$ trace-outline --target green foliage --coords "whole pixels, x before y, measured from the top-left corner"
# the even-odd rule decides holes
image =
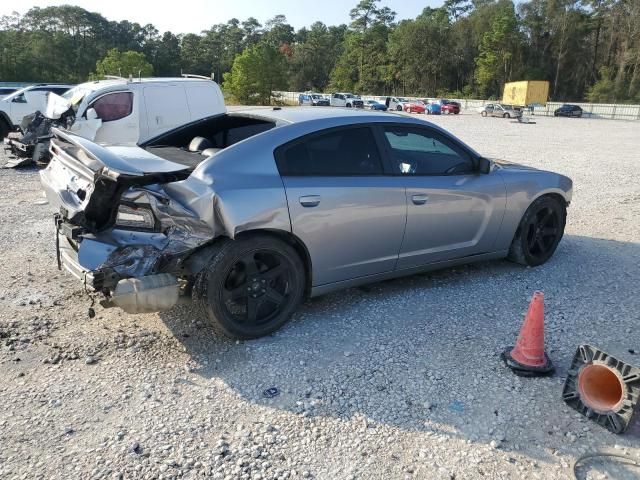
[[[108,75],[116,75],[126,77],[131,76],[136,77],[140,76],[145,77],[150,77],[153,73],[153,67],[146,59],[143,53],[132,51],[121,52],[116,49],[110,49],[104,59],[100,60],[96,63],[96,70],[92,77],[98,79],[102,78]]]
[[[272,91],[285,89],[287,85],[286,76],[286,57],[275,47],[267,43],[261,43],[246,49],[235,58],[231,71],[224,74],[224,90],[229,93],[241,104],[250,104],[269,105],[271,101]]]
[[[219,82],[227,72],[235,80],[228,85],[243,85],[240,77],[233,77],[232,68],[238,58],[241,66],[248,55],[256,56],[256,45],[269,45],[279,71],[269,82],[291,90],[345,90],[363,94],[435,95],[501,97],[503,83],[510,80],[549,80],[552,100],[576,101],[587,97],[595,101],[640,102],[640,0],[445,0],[441,8],[426,8],[416,18],[395,22],[395,13],[384,4],[385,0],[353,0],[349,25],[329,26],[317,22],[296,32],[284,15],[276,15],[262,25],[253,17],[216,24],[199,34],[161,33],[154,26],[125,21],[109,21],[101,15],[73,6],[34,7],[23,15],[13,14],[0,18],[0,80],[5,81],[45,81],[84,82],[91,73],[137,75],[139,70],[161,76],[175,76],[182,72],[205,75],[213,73]],[[267,102],[267,96],[261,86],[258,97],[242,97]]]
[[[512,68],[512,61],[516,53],[519,43],[518,25],[512,2],[502,2],[500,10],[496,12],[491,21],[489,30],[483,34],[476,60],[477,69],[475,78],[480,94],[484,97],[489,93],[500,92],[505,82],[511,80]]]

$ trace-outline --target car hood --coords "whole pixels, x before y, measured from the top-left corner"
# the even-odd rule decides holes
[[[512,171],[541,171],[535,168],[520,164],[511,162],[501,159],[496,159],[492,158],[491,160],[500,168]]]

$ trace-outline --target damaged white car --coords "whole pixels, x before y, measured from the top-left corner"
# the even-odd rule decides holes
[[[51,129],[55,127],[67,129],[73,133],[101,144],[134,145],[145,142],[163,133],[197,120],[226,112],[223,95],[217,83],[204,77],[195,78],[187,76],[183,78],[146,78],[134,79],[114,78],[80,84],[61,95],[50,93],[43,111],[25,118],[20,132],[15,132],[4,140],[6,150],[14,157],[10,166],[21,166],[31,162],[46,163],[49,159],[49,141],[52,136]]]
[[[272,108],[222,114],[173,130],[139,146],[101,146],[84,138],[56,130],[51,145],[52,161],[40,176],[49,201],[55,208],[56,239],[59,263],[81,279],[84,284],[104,296],[103,306],[118,306],[131,313],[169,310],[182,297],[192,299],[218,332],[235,338],[253,338],[268,334],[286,322],[306,294],[319,295],[337,289],[443,267],[502,257],[530,266],[541,265],[551,257],[562,237],[573,183],[564,175],[488,160],[439,127],[409,117],[351,109]]]

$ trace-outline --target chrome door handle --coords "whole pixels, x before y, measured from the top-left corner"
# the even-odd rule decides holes
[[[319,205],[321,198],[319,195],[311,195],[307,196],[302,196],[299,198],[300,204],[304,207],[314,207],[318,205]]]
[[[412,196],[412,200],[415,205],[422,205],[426,203],[428,199],[428,195],[424,194],[417,194]]]

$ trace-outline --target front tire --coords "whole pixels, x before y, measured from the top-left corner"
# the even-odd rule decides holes
[[[267,235],[256,235],[224,242],[208,267],[197,275],[193,289],[193,298],[195,307],[201,314],[209,319],[214,330],[217,334],[236,339],[250,339],[265,336],[278,329],[287,322],[302,300],[305,286],[305,270],[299,255],[289,244]]]
[[[566,221],[566,206],[553,196],[542,196],[534,201],[529,207],[523,216],[511,244],[507,259],[516,263],[528,266],[537,266],[546,262],[554,253],[563,235]]]
[[[505,113],[503,116],[503,118],[510,118],[510,114],[509,113]]]
[[[482,117],[487,117],[487,113],[486,111],[482,111],[481,114]]]

